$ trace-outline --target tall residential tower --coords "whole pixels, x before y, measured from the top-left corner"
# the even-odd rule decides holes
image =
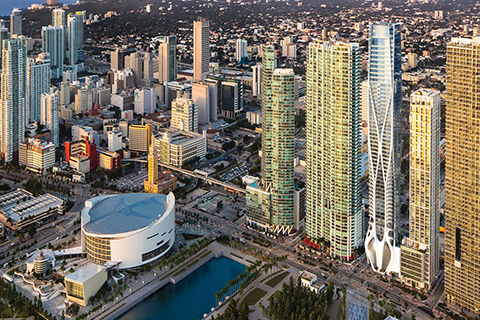
[[[262,179],[257,183],[247,186],[247,194],[246,207],[248,223],[259,226],[275,233],[289,233],[295,228],[294,205],[294,137],[295,128],[294,119],[294,74],[292,69],[275,69],[275,51],[273,46],[264,46],[263,51],[263,93],[262,100]]]
[[[401,57],[401,24],[378,22],[370,25],[369,32],[368,101],[369,105],[368,116],[368,148],[370,173],[369,178],[369,212],[370,218],[365,243],[366,255],[373,269],[381,273],[400,272],[400,249],[397,245],[398,238],[399,190],[401,139],[401,114],[402,92]]]
[[[480,102],[477,98],[480,87],[480,77],[477,63],[480,59],[480,38],[469,39],[453,38],[447,46],[447,87],[446,122],[446,141],[445,216],[445,289],[446,301],[455,306],[469,310],[479,316],[480,312],[480,245],[480,160],[479,156],[480,136]]]
[[[341,259],[354,259],[354,250],[363,244],[362,222],[363,216],[363,208],[360,195],[361,165],[360,151],[361,145],[360,109],[361,71],[361,55],[359,45],[355,43],[314,42],[309,45],[307,57],[308,61],[307,65],[306,160],[307,191],[306,196],[306,227],[307,237],[315,243],[330,244],[330,254]]]
[[[1,91],[0,100],[0,148],[1,156],[6,163],[18,158],[18,154],[19,142],[24,141],[25,136],[26,114],[28,96],[27,91],[27,50],[24,37],[15,35],[9,40],[4,40],[3,44],[2,59]]]
[[[403,239],[401,250],[401,279],[407,284],[417,288],[431,290],[439,271],[439,222],[440,196],[439,192],[440,186],[440,92],[431,90],[420,89],[411,95],[410,114],[410,196],[409,237]]]

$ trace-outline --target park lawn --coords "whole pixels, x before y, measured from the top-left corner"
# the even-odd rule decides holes
[[[254,305],[262,298],[267,294],[267,292],[259,288],[256,288],[248,294],[245,299],[246,304],[250,306],[253,305]]]
[[[289,273],[290,272],[284,272],[274,277],[266,282],[267,285],[273,288],[285,278]]]

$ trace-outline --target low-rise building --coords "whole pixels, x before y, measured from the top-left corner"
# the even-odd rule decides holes
[[[41,275],[43,275],[51,268],[55,267],[55,263],[56,259],[52,251],[47,249],[38,250],[29,256],[26,262],[26,269],[27,273]]]
[[[121,165],[121,160],[122,158],[120,154],[116,152],[114,152],[103,150],[99,150],[98,155],[99,153],[99,161],[98,165],[103,168],[107,170],[113,170],[120,167]]]
[[[23,189],[18,189],[0,196],[0,222],[13,231],[19,231],[28,229],[31,226],[38,226],[48,221],[52,220],[58,215],[63,213],[64,207],[64,201],[50,194],[44,194],[34,198],[33,194]]]
[[[88,304],[90,297],[94,296],[106,281],[108,277],[107,268],[103,266],[92,263],[72,273],[65,276],[65,284],[67,300],[81,306],[85,306]]]
[[[317,276],[314,274],[306,270],[300,273],[301,285],[316,293],[317,294],[321,292],[325,287],[325,285],[317,281]]]
[[[98,160],[97,157],[98,157],[96,145],[94,141],[90,141],[89,136],[82,140],[69,142],[65,142],[65,150],[66,160],[69,164],[69,166],[80,172],[85,173],[96,170]]]
[[[196,133],[172,129],[162,129],[155,138],[155,142],[159,159],[162,162],[179,167],[198,157],[198,159],[204,159],[206,154],[206,138],[204,135]]]
[[[40,140],[30,138],[27,141],[19,143],[19,164],[26,166],[27,169],[31,171],[43,174],[44,173],[55,165],[55,146],[52,142],[48,143]]]

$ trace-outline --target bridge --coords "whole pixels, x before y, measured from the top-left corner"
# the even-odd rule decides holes
[[[246,190],[243,188],[237,186],[230,183],[224,182],[217,179],[206,176],[206,175],[189,170],[180,168],[160,161],[158,161],[159,166],[166,168],[171,171],[174,171],[190,177],[203,180],[207,183],[211,185],[213,184],[224,187],[226,190],[230,190],[239,193],[245,194]],[[132,162],[147,163],[146,157],[139,158],[122,159],[122,162]]]

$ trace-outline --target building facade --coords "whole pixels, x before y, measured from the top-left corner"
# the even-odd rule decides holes
[[[172,108],[171,127],[184,131],[198,132],[198,121],[199,123],[198,114],[198,104],[191,99],[177,98],[172,102]]]
[[[359,45],[355,43],[325,42],[314,42],[309,45],[307,69],[306,152],[306,198],[306,227],[307,237],[315,243],[329,244],[329,253],[338,258],[352,260],[354,256],[354,250],[363,244],[363,234],[362,230],[363,208],[360,191],[361,177],[361,160],[360,156],[361,142],[361,129],[360,125],[361,55]]]
[[[447,46],[447,85],[446,126],[445,225],[445,280],[445,293],[446,301],[456,307],[467,309],[478,317],[480,313],[480,262],[478,258],[480,254],[480,227],[479,223],[480,211],[480,186],[477,177],[480,171],[480,160],[478,156],[478,147],[480,143],[480,108],[476,92],[480,88],[477,62],[480,57],[480,42],[478,38],[472,39],[453,38]]]
[[[65,58],[65,31],[63,26],[44,26],[41,31],[42,39],[42,51],[45,53],[49,53],[50,57],[51,75],[52,78],[61,78],[63,71],[63,66]]]
[[[295,129],[294,118],[294,74],[292,69],[275,69],[275,52],[273,46],[264,46],[263,53],[262,122],[262,179],[257,183],[247,186],[247,198],[246,202],[247,222],[261,227],[276,233],[289,233],[293,231],[295,226],[294,183],[294,133]]]
[[[19,144],[19,164],[26,166],[27,169],[34,172],[42,174],[55,165],[55,146],[52,142],[48,143],[35,139],[31,138],[26,141]]]
[[[420,89],[411,95],[410,114],[410,194],[409,237],[402,240],[401,255],[401,277],[403,282],[414,287],[428,290],[432,289],[439,271],[440,184],[440,92],[431,90]]]
[[[155,143],[159,161],[181,168],[185,164],[196,159],[204,159],[207,151],[207,140],[205,136],[194,132],[190,132],[172,129],[160,129],[158,134],[155,139]]]
[[[131,151],[144,152],[148,152],[151,141],[151,126],[148,124],[144,125],[129,125],[129,148]]]
[[[27,89],[28,93],[27,110],[27,122],[30,123],[35,122],[40,120],[41,106],[41,98],[42,94],[49,92],[50,86],[51,71],[49,54],[42,54],[36,59],[28,58],[27,65]]]
[[[60,147],[59,136],[59,98],[58,93],[46,93],[42,94],[40,98],[41,102],[40,105],[40,124],[44,125],[51,133],[51,141],[56,147]]]
[[[3,44],[2,59],[1,93],[0,98],[0,147],[1,156],[7,163],[18,158],[18,147],[20,141],[24,141],[27,112],[28,95],[27,84],[27,52],[24,36],[14,36],[9,40],[4,40]]]
[[[209,69],[210,51],[209,47],[210,25],[210,21],[200,18],[196,21],[194,21],[194,27],[193,25],[194,33],[193,37],[194,47],[193,49],[194,53],[193,61],[194,77],[194,81],[199,81],[204,80],[207,74]]]
[[[370,167],[369,184],[369,224],[365,242],[365,249],[367,258],[374,270],[381,273],[400,272],[400,249],[398,245],[399,230],[398,221],[400,203],[399,198],[399,187],[401,140],[401,116],[402,94],[401,59],[401,24],[395,24],[378,22],[370,25],[369,32],[369,63],[368,67],[369,75],[368,91],[369,101],[368,150]]]

